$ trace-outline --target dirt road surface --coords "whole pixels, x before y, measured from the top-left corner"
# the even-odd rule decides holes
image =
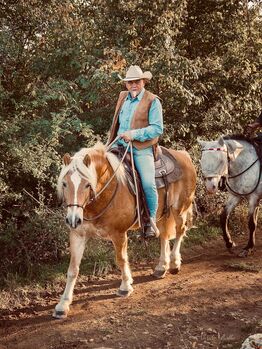
[[[221,239],[193,249],[182,251],[183,263],[181,272],[177,275],[168,274],[164,280],[155,280],[151,275],[156,260],[148,265],[131,265],[134,278],[134,293],[128,298],[119,298],[114,294],[120,283],[120,275],[116,273],[90,281],[87,277],[82,277],[75,290],[75,296],[69,316],[66,320],[54,320],[51,316],[54,307],[61,293],[61,289],[53,294],[48,292],[38,299],[32,299],[29,306],[9,312],[2,312],[0,322],[0,349],[82,349],[87,348],[140,349],[173,348],[177,349],[210,348],[228,348],[237,349],[248,335],[262,332],[262,237],[259,233],[255,254],[245,259],[239,258],[228,254]],[[247,241],[247,235],[240,245]]]

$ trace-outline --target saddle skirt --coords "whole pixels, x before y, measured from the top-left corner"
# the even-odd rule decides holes
[[[157,189],[163,188],[165,187],[167,189],[168,184],[172,183],[180,179],[182,175],[182,171],[180,166],[174,156],[169,152],[167,148],[158,145],[158,152],[157,150],[158,158],[155,162],[155,177]],[[125,168],[127,178],[128,186],[132,194],[135,194],[135,188],[132,169],[131,164],[130,154],[128,152],[128,155],[124,161],[123,164]],[[121,160],[125,149],[121,146],[116,148],[112,148],[110,151],[116,155]],[[140,178],[136,170],[136,178],[138,183],[140,183]],[[138,186],[141,187],[141,185]]]
[[[169,152],[167,148],[160,146],[159,153],[159,157],[157,161],[155,161],[155,173],[156,185],[158,189],[161,188],[166,187],[165,180],[165,176],[168,184],[169,184],[174,182],[181,178],[182,174],[182,170],[175,157]]]

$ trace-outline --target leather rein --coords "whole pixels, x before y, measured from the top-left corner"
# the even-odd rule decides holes
[[[123,162],[125,158],[129,148],[129,143],[118,166],[111,177],[109,179],[101,190],[96,194],[89,183],[87,187],[89,187],[92,194],[92,198],[88,200],[81,205],[77,203],[77,204],[70,204],[65,205],[66,208],[71,207],[77,207],[82,209],[83,210],[88,206],[93,203],[97,201],[98,198],[110,184],[116,175],[117,172],[119,168]],[[83,217],[84,222],[85,221],[92,221],[97,219],[101,217],[107,210],[111,204],[115,197],[119,186],[118,180],[113,194],[106,206],[96,215],[92,217],[88,218]],[[85,179],[85,177],[78,168],[77,171],[80,173],[81,177]],[[108,169],[106,169],[100,178],[104,175],[107,170]]]

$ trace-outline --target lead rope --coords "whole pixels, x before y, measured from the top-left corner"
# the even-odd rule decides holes
[[[139,227],[141,227],[142,228],[140,212],[139,199],[138,193],[138,189],[136,177],[134,162],[133,155],[133,148],[132,141],[131,141],[128,143],[130,146],[131,164],[135,187],[136,199],[136,205],[137,215]]]

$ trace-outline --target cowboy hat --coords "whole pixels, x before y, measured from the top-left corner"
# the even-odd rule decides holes
[[[150,71],[147,71],[143,73],[140,67],[136,65],[131,65],[127,71],[126,73],[126,77],[122,79],[120,75],[118,75],[121,80],[124,81],[129,81],[145,79],[147,80],[151,80],[152,76],[152,75]]]

